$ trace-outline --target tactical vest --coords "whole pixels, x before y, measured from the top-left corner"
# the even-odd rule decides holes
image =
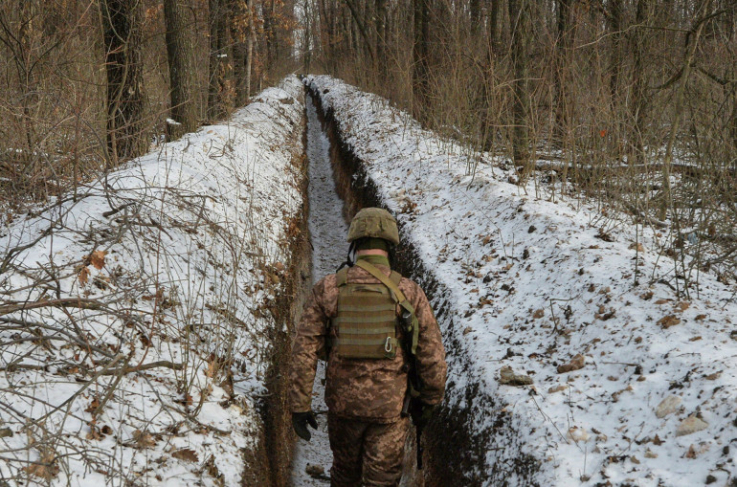
[[[393,359],[396,355],[396,350],[399,345],[397,335],[398,316],[396,309],[397,301],[388,287],[381,283],[347,283],[347,268],[337,272],[336,282],[339,292],[337,314],[332,321],[332,326],[336,328],[337,336],[334,346],[339,357],[353,359]],[[402,277],[399,273],[392,271],[390,279],[396,288]]]

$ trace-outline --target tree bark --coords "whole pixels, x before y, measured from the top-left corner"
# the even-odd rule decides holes
[[[646,117],[648,108],[645,73],[646,37],[647,33],[645,28],[649,22],[651,0],[638,0],[636,10],[636,25],[633,31],[633,44],[632,48],[634,61],[632,79],[632,89],[631,118],[633,126],[628,139],[629,153],[628,162],[639,164],[644,164],[645,158]]]
[[[246,103],[250,99],[252,79],[253,50],[255,39],[254,14],[255,16],[252,0],[248,0],[247,5],[247,42],[246,65],[246,84],[245,82]]]
[[[530,152],[530,132],[529,119],[531,103],[529,84],[529,72],[530,38],[532,34],[530,14],[530,0],[509,0],[510,25],[512,36],[512,55],[515,75],[514,84],[514,106],[513,110],[514,124],[512,135],[513,155],[515,166],[523,168],[521,183],[532,170]]]
[[[623,11],[622,0],[610,0],[609,5],[609,11],[607,17],[607,29],[612,38],[612,46],[609,58],[610,90],[613,105],[616,109],[619,100],[620,86],[620,79],[622,67],[623,47],[622,20]]]
[[[195,91],[192,73],[192,39],[187,18],[184,0],[164,0],[164,13],[166,29],[165,33],[170,79],[170,90],[171,118],[179,125],[168,125],[169,139],[174,140],[186,133],[197,130],[197,114],[194,95]]]
[[[243,106],[247,103],[248,95],[246,91],[247,78],[246,67],[247,69],[248,33],[248,5],[246,0],[229,0],[229,16],[228,21],[232,46],[232,60],[235,91],[235,100],[236,106]]]
[[[562,140],[569,131],[569,109],[568,96],[570,79],[569,72],[571,68],[571,52],[575,39],[575,35],[571,23],[572,10],[575,0],[558,0],[557,34],[556,53],[555,85],[556,103],[556,126],[554,132],[558,140]]]
[[[225,74],[226,68],[225,57],[227,54],[224,48],[226,32],[224,0],[209,0],[209,19],[210,41],[209,74],[210,81],[208,95],[208,119],[215,120],[220,119],[225,116],[226,112]]]
[[[122,0],[104,0],[101,4],[103,29],[105,48],[105,63],[107,74],[107,131],[108,153],[111,163],[115,164],[142,155],[146,150],[148,145],[143,125],[144,95],[141,56],[141,3],[136,1]]]

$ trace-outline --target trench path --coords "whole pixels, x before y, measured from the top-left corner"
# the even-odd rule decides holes
[[[308,194],[310,209],[308,222],[313,248],[313,284],[326,275],[333,273],[345,257],[348,246],[346,240],[348,227],[342,216],[343,201],[338,197],[335,187],[329,153],[330,147],[329,139],[323,130],[311,97],[306,96],[307,121],[307,155],[309,163],[309,187]],[[324,362],[320,362],[313,391],[313,411],[317,413],[318,431],[311,430],[312,438],[310,442],[298,439],[294,455],[292,474],[293,487],[319,486],[323,487],[329,484],[328,476],[332,458],[327,435],[327,408],[324,401],[324,387],[322,383],[325,376]],[[314,477],[306,472],[311,465],[324,468],[324,477]]]

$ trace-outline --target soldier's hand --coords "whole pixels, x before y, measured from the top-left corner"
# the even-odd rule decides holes
[[[313,429],[317,429],[317,422],[314,414],[311,410],[307,412],[293,413],[292,418],[293,427],[297,435],[301,438],[309,442],[312,436],[307,427],[308,423]]]
[[[426,404],[416,399],[411,406],[411,415],[413,424],[418,427],[423,428],[427,425],[432,417],[435,410],[437,406],[433,405]]]

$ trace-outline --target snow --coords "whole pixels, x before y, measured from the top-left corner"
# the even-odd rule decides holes
[[[477,404],[495,404],[493,411],[478,406],[468,410],[480,438],[495,438],[486,451],[486,464],[477,466],[487,479],[507,460],[525,454],[534,456],[540,467],[532,479],[506,478],[510,485],[572,486],[577,485],[696,486],[713,476],[716,486],[726,485],[737,476],[737,445],[730,445],[737,437],[737,344],[734,329],[737,289],[694,265],[687,256],[679,264],[662,252],[663,230],[631,225],[625,216],[599,213],[593,204],[543,190],[533,182],[521,187],[508,182],[509,172],[473,161],[488,159],[422,129],[407,114],[391,107],[387,101],[327,76],[310,76],[305,81],[321,96],[323,107],[333,113],[346,143],[359,158],[388,208],[397,216],[404,237],[414,247],[433,280],[440,284],[432,303],[451,305],[439,319],[449,353],[450,378],[446,406],[466,407],[466,389],[473,385],[494,402],[477,399]],[[534,379],[531,387],[499,385],[498,372],[505,365]],[[704,430],[678,437],[679,424],[694,414],[708,424]],[[505,410],[517,438],[496,434],[491,420]],[[659,419],[654,412],[663,399],[673,394],[682,400],[675,412]],[[584,357],[584,368],[560,374],[556,370],[579,353]]]
[[[289,259],[290,223],[301,214],[303,86],[293,75],[276,88],[266,89],[227,123],[207,127],[157,149],[96,182],[0,229],[0,296],[0,478],[21,483],[81,486],[116,485],[239,485],[244,467],[243,450],[260,448],[261,423],[259,410],[274,332],[280,332],[270,310],[276,295],[283,291],[282,276]]]

